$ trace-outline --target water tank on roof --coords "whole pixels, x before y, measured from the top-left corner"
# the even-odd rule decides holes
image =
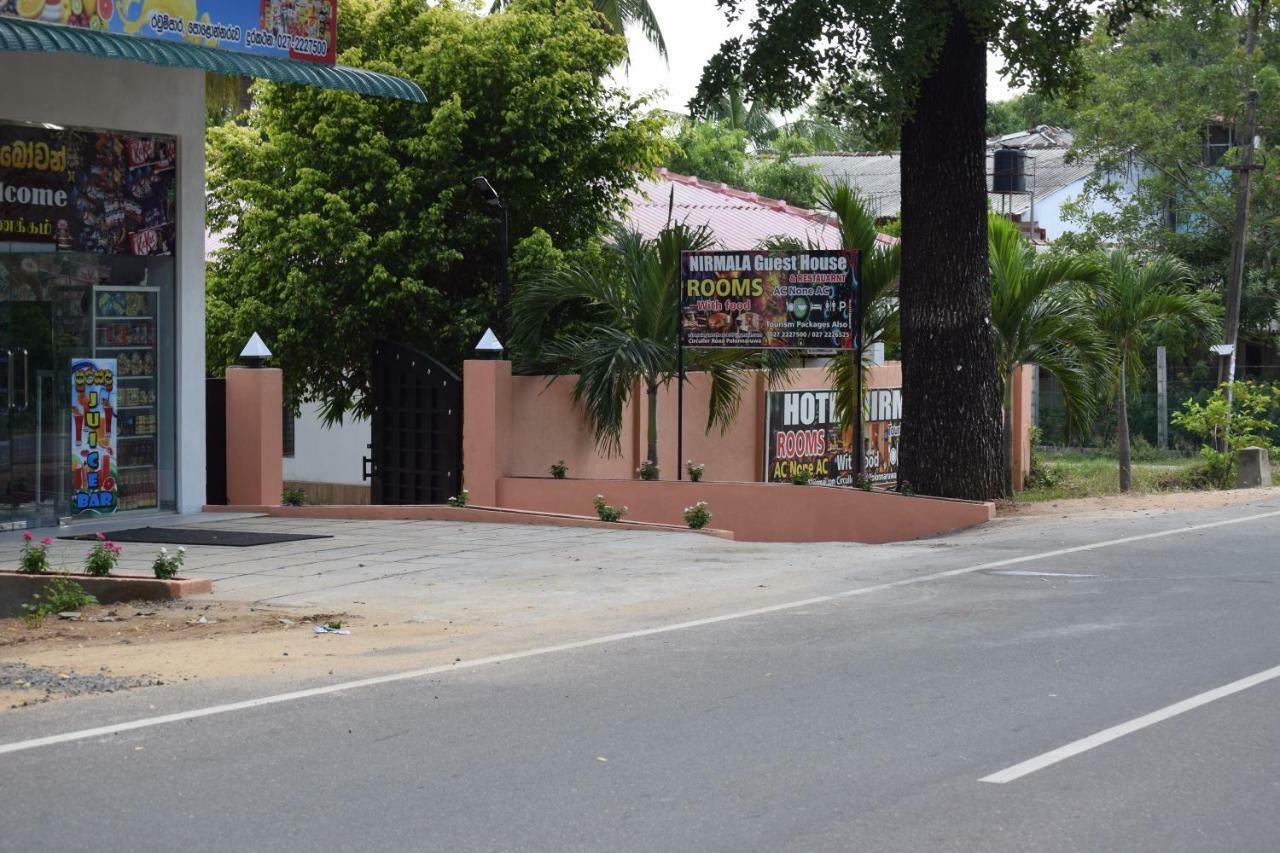
[[[1026,192],[1027,162],[1027,153],[1020,149],[1001,147],[993,151],[993,176],[992,191],[996,193]]]

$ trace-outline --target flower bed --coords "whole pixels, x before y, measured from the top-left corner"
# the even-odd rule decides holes
[[[54,573],[34,574],[10,570],[0,570],[0,618],[22,615],[22,605],[31,602],[34,595],[42,591],[52,579],[67,577],[79,584],[100,603],[106,604],[137,600],[155,601],[182,598],[213,591],[212,580],[200,578],[188,578],[163,580],[152,577],[128,575],[115,575],[96,577],[77,573],[67,574]]]

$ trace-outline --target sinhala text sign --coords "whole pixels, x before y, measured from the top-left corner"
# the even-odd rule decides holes
[[[680,337],[682,345],[694,348],[781,348],[826,350],[855,348],[857,252],[852,250],[738,251],[687,252],[682,254]]]
[[[73,514],[105,515],[115,512],[117,505],[117,473],[115,461],[116,427],[116,359],[83,358],[71,360],[71,401],[72,405],[70,447],[73,492],[71,510]]]
[[[337,0],[0,0],[0,16],[19,17],[35,23],[58,25],[140,37],[184,42],[203,47],[227,49],[275,57],[332,64],[335,60]]]

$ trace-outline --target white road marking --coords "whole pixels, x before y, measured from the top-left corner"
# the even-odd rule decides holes
[[[1197,695],[1065,745],[985,777],[978,781],[998,784],[1005,784],[1127,735],[1220,699],[1280,677],[1280,665]]]
[[[1280,516],[1280,510],[1265,513],[1120,538],[1004,559],[972,566],[936,572],[810,598],[721,615],[492,656],[389,674],[162,715],[31,739],[0,744],[0,755],[184,721],[451,672],[587,648],[786,611],[1002,567],[1163,537]]]
[[[1031,570],[996,570],[989,572],[989,574],[999,576],[1022,577],[1052,577],[1075,578],[1094,578],[1099,576],[1095,574],[1053,572],[1039,572]]]

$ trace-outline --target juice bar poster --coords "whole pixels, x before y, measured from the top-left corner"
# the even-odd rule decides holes
[[[335,60],[337,0],[0,0],[0,16],[20,17],[33,23],[59,25],[146,38],[181,41],[201,47],[233,50],[280,58],[332,64]]]
[[[55,250],[120,255],[165,255],[173,253],[176,215],[176,144],[174,138],[72,129],[57,129],[0,123],[0,242],[53,246]]]
[[[72,481],[72,514],[103,515],[113,513],[117,507],[117,474],[115,465],[116,419],[116,359],[93,358],[89,359],[73,359],[71,367],[72,390],[71,459]]]

